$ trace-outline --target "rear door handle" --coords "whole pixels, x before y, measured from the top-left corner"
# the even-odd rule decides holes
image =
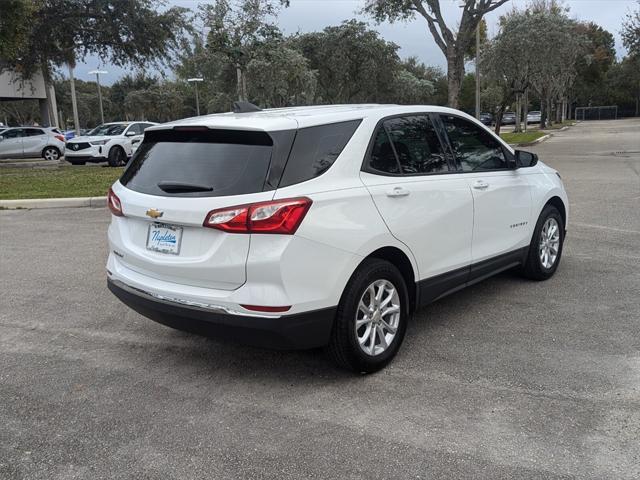
[[[394,187],[393,189],[387,192],[387,196],[390,197],[402,197],[407,196],[411,193],[410,192],[409,190],[402,187]]]
[[[473,188],[479,190],[484,190],[488,188],[489,186],[490,185],[486,182],[482,180],[478,180],[473,184]]]

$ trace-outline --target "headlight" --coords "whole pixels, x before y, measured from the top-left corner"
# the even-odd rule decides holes
[[[99,141],[95,141],[89,142],[93,145],[104,145],[110,140],[97,140]]]

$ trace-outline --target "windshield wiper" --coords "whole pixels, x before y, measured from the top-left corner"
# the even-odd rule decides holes
[[[168,181],[161,181],[156,185],[161,189],[166,192],[170,193],[189,192],[208,192],[213,191],[213,187],[205,185],[189,183],[182,182]]]

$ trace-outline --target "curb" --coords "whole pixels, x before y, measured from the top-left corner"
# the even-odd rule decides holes
[[[518,147],[523,147],[532,146],[542,142],[545,141],[550,138],[553,134],[549,133],[531,142],[526,143],[514,144],[510,144],[510,145]]]
[[[80,208],[84,207],[93,208],[106,207],[107,203],[107,196],[101,197],[86,197],[64,198],[40,199],[28,199],[6,200],[0,200],[0,208],[11,209],[35,209],[58,208]]]
[[[57,168],[62,164],[63,160],[59,159],[59,160],[30,159],[2,159],[0,162],[0,169],[3,168]]]

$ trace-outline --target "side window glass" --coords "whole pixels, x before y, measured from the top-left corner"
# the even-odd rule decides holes
[[[489,170],[504,169],[509,168],[502,146],[492,135],[483,129],[467,120],[458,117],[446,115],[442,115],[441,117],[454,152],[464,172]]]
[[[19,138],[24,136],[24,130],[22,129],[14,129],[12,130],[4,131],[3,136],[6,140],[7,139]]]
[[[362,120],[356,120],[299,129],[296,134],[293,146],[290,154],[279,186],[283,187],[309,180],[325,173],[333,164],[355,132]]]
[[[401,173],[399,164],[397,160],[390,140],[385,129],[381,127],[377,132],[369,161],[369,166],[371,169],[386,173],[395,174],[399,174]]]
[[[40,129],[29,128],[31,129],[26,129],[26,136],[35,136],[44,135],[44,131]]]
[[[129,132],[133,132],[137,135],[142,134],[143,130],[142,125],[138,123],[134,124],[130,127]]]
[[[395,118],[385,121],[384,125],[390,136],[402,170],[403,174],[427,174],[448,171],[448,164],[438,137],[427,116],[417,115]]]

